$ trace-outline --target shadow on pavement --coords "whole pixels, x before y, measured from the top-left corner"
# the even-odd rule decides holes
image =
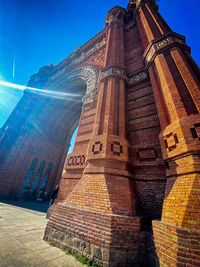
[[[26,201],[16,201],[4,200],[0,200],[0,202],[11,205],[16,206],[23,208],[32,210],[41,212],[46,213],[48,209],[49,205],[49,202],[42,202]]]

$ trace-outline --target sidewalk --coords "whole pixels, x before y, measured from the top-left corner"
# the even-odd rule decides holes
[[[71,267],[82,267],[83,265],[75,260],[72,256],[67,255],[62,251],[54,247],[52,247],[43,240],[43,234],[47,222],[46,215],[46,211],[48,207],[48,203],[24,202],[20,203],[16,201],[11,201],[7,202],[0,202],[0,267]]]

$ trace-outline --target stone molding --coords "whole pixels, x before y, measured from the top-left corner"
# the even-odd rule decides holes
[[[65,74],[61,79],[57,79],[56,83],[54,84],[54,88],[58,88],[62,86],[69,81],[79,78],[85,81],[87,85],[87,87],[86,94],[82,97],[83,105],[85,105],[89,103],[94,103],[92,102],[96,101],[98,93],[97,89],[98,77],[98,71],[92,66],[85,66],[68,73]],[[50,86],[50,82],[49,85],[47,86]]]
[[[112,66],[108,68],[103,70],[101,73],[101,80],[109,76],[116,75],[120,77],[126,78],[126,73],[124,69],[117,67]]]
[[[141,71],[133,74],[131,75],[127,75],[125,70],[122,68],[112,66],[108,68],[103,70],[101,74],[101,80],[102,80],[110,76],[115,75],[119,76],[120,77],[125,78],[128,84],[128,85],[132,85],[144,80],[146,80],[148,77],[148,75],[146,71],[144,70]]]
[[[75,54],[73,53],[68,57],[70,58],[74,61],[71,62],[71,65],[75,65],[75,64],[79,63],[84,60],[90,55],[94,52],[95,52],[99,49],[106,45],[106,38],[102,38],[104,39],[100,42],[95,43],[95,45],[90,49],[86,52],[83,51],[83,53],[82,51],[80,56],[73,55]]]
[[[90,56],[94,53],[98,52],[97,51],[105,46],[106,46],[106,37],[103,31],[102,37],[101,35],[96,41],[90,45],[85,45],[76,49],[70,54],[68,56],[62,63],[57,66],[58,69],[56,73],[50,78],[55,79],[58,77],[56,76],[61,76],[68,68],[80,63]]]
[[[37,85],[38,88],[38,86],[43,87],[44,85],[47,86],[53,81],[60,78],[63,74],[67,72],[70,67],[70,69],[73,67],[87,59],[88,57],[97,52],[101,49],[106,46],[106,36],[105,29],[98,34],[93,38],[86,43],[84,45],[77,48],[70,54],[61,63],[56,66],[52,64],[48,65],[50,66],[45,66],[39,69],[39,72],[31,76],[30,81],[29,79],[28,85],[33,87]]]
[[[112,23],[118,23],[122,25],[123,27],[124,25],[123,18],[125,14],[125,9],[118,6],[116,6],[108,12],[107,18],[105,22],[107,26],[108,24],[110,27]]]
[[[142,71],[133,75],[129,78],[127,78],[127,81],[129,85],[132,85],[144,80],[146,80],[148,77],[148,75],[146,71]]]
[[[162,52],[166,47],[170,47],[173,45],[181,45],[189,49],[189,48],[185,43],[185,39],[183,36],[173,33],[169,33],[171,34],[168,34],[158,40],[156,40],[150,43],[144,54],[144,56],[146,64],[149,64],[153,59],[156,55],[158,53]]]

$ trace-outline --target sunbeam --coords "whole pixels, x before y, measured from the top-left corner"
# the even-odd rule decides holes
[[[83,95],[78,94],[74,94],[61,92],[57,92],[52,90],[53,91],[48,90],[35,88],[31,87],[24,86],[16,84],[3,81],[0,81],[0,85],[8,87],[13,88],[24,91],[25,90],[27,89],[34,92],[51,97],[63,99],[63,98],[69,100],[74,100],[75,97],[77,100],[81,100],[82,96]]]

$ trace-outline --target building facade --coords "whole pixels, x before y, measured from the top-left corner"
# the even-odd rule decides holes
[[[57,66],[44,67],[36,74],[31,77],[28,86],[49,90],[53,89],[61,93],[57,98],[44,94],[37,94],[28,89],[4,126],[1,137],[2,148],[1,153],[1,171],[0,194],[5,197],[19,196],[28,184],[36,194],[41,187],[50,192],[60,181],[60,188],[56,204],[51,209],[51,214],[44,236],[45,240],[55,243],[58,247],[66,249],[71,248],[73,253],[83,255],[95,260],[104,266],[155,266],[159,263],[164,266],[198,266],[200,262],[200,204],[199,200],[200,180],[200,114],[200,71],[190,55],[190,48],[186,45],[184,37],[172,31],[159,13],[157,4],[152,0],[131,0],[127,9],[115,5],[107,14],[104,29],[92,39],[76,50]],[[78,132],[73,151],[65,161],[71,135],[78,124]],[[62,91],[69,94],[63,96]]]

